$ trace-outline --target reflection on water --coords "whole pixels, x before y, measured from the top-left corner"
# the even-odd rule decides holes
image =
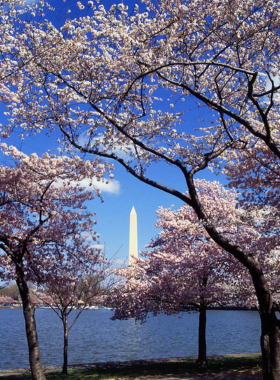
[[[111,321],[110,317],[113,313],[109,310],[86,310],[82,314],[69,334],[69,364],[89,363],[107,361],[120,361],[150,358],[157,358],[191,356],[197,356],[198,328],[198,314],[192,313],[181,313],[176,316],[170,316],[160,315],[156,317],[150,317],[147,322],[141,325],[133,320],[121,321]],[[258,313],[253,311],[211,311],[207,315],[207,351],[209,355],[249,352],[260,352],[259,338],[260,334],[260,322]],[[1,328],[0,341],[0,369],[24,368],[29,366],[23,315],[21,309],[0,309],[0,324]],[[63,324],[51,309],[37,309],[35,313],[43,365],[62,365],[63,335]]]

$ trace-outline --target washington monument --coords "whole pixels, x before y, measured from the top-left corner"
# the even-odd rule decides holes
[[[129,242],[129,265],[133,265],[135,261],[135,257],[136,259],[138,256],[138,249],[137,230],[137,215],[134,206],[133,207],[130,214],[130,223]]]

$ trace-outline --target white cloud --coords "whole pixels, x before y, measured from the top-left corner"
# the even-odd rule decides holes
[[[91,180],[92,186],[90,186],[90,180],[84,180],[80,182],[81,186],[85,187],[86,190],[90,190],[94,187],[101,190],[101,192],[118,195],[120,194],[120,185],[119,181],[112,179],[114,180],[106,180],[106,182],[98,181],[95,179]]]
[[[134,147],[132,143],[129,141],[125,144],[122,142],[118,142],[116,138],[113,138],[114,143],[113,144],[113,149],[109,150],[107,150],[107,153],[114,153],[119,157],[123,159],[127,159],[130,157],[130,153],[134,151]],[[88,146],[89,140],[89,135],[88,137],[87,132],[83,132],[79,137],[78,142],[81,146]],[[102,138],[94,138],[93,140],[92,138],[92,143],[99,142],[99,149],[103,148],[104,147]],[[89,145],[90,148],[92,146],[90,145]]]
[[[274,85],[275,87],[280,85],[280,74],[276,76],[272,76],[272,80],[274,81]],[[266,87],[266,91],[269,91],[272,87],[271,82],[268,77],[267,75],[266,80],[267,80]]]
[[[114,263],[117,267],[128,266],[129,261],[128,258],[126,259],[116,259],[114,262]]]
[[[97,249],[102,249],[100,250],[104,251],[105,245],[103,244],[98,243],[98,244],[91,245],[91,247]]]
[[[99,189],[102,193],[106,193],[118,195],[120,194],[120,185],[119,181],[112,179],[109,180],[105,179],[105,181],[97,181],[97,179],[91,179],[93,180],[87,179],[83,179],[85,180],[79,181],[81,182],[71,181],[71,185],[73,186],[80,185],[80,186],[85,188],[85,190],[90,191],[94,190],[95,189]],[[62,179],[57,179],[54,185],[54,186],[59,187],[61,186],[63,181]],[[92,184],[91,186],[89,185]]]

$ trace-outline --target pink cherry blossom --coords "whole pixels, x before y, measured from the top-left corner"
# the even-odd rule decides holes
[[[90,4],[92,16],[86,14],[72,21],[67,15],[64,25],[58,27],[49,21],[40,24],[33,21],[40,10],[31,6],[30,22],[14,22],[13,2],[9,1],[10,7],[4,10],[0,42],[2,50],[0,92],[7,109],[5,113],[8,120],[2,128],[5,138],[16,129],[22,131],[21,138],[25,138],[27,134],[58,129],[64,137],[64,148],[72,147],[93,155],[116,160],[130,173],[143,182],[177,197],[194,210],[199,220],[213,241],[239,261],[250,273],[258,299],[262,329],[263,374],[265,380],[279,380],[280,366],[275,358],[280,357],[280,331],[274,309],[273,298],[264,268],[264,258],[249,251],[250,244],[246,245],[247,231],[242,242],[235,238],[244,232],[240,226],[235,226],[235,236],[227,236],[224,224],[207,213],[207,206],[200,199],[200,190],[194,179],[207,168],[219,174],[224,170],[231,179],[231,185],[244,189],[244,201],[250,202],[248,213],[254,213],[254,207],[260,207],[260,230],[271,227],[270,239],[265,248],[273,246],[276,240],[279,203],[278,180],[280,151],[279,144],[279,86],[277,82],[279,74],[279,40],[280,10],[278,1],[250,0],[245,1],[179,0],[174,2],[167,0],[152,1],[145,0],[141,6],[130,9],[124,4],[112,6],[110,10],[99,4],[96,8]],[[159,161],[167,164],[185,183],[188,194],[151,177],[149,167]],[[198,122],[194,121],[190,116],[194,108],[199,109]],[[81,13],[85,4],[79,2]],[[262,222],[269,213],[268,222]],[[212,192],[214,201],[216,188]]]
[[[199,340],[198,361],[199,365],[206,365],[206,308],[211,305],[257,306],[257,302],[252,281],[247,270],[234,258],[211,239],[193,209],[187,204],[176,210],[159,208],[157,212],[158,216],[157,227],[161,229],[156,238],[151,241],[148,246],[149,250],[142,252],[142,257],[133,265],[127,268],[116,270],[120,280],[107,301],[116,309],[113,319],[121,319],[134,318],[143,322],[150,311],[154,316],[161,312],[171,315],[176,314],[183,310],[193,309],[199,312]],[[217,182],[212,183],[197,179],[196,185],[200,190],[200,199],[206,206],[208,214],[215,220],[224,236],[238,236],[238,244],[249,252],[253,252],[256,257],[268,257],[266,250],[272,247],[265,244],[267,237],[260,233],[258,228],[259,218],[254,217],[253,213],[247,215],[245,211],[238,208],[238,202],[237,193],[225,189]],[[275,273],[275,278],[271,278],[271,267],[277,263],[272,252],[270,265],[264,262],[264,268],[271,284],[276,285],[275,279],[280,275]],[[270,291],[274,293],[273,286]],[[212,190],[215,195],[213,200]],[[277,297],[275,293],[275,302]]]
[[[80,184],[85,179],[103,178],[107,165],[100,166],[99,160],[85,161],[78,157],[71,158],[62,156],[56,157],[47,153],[40,157],[35,154],[27,156],[14,147],[2,143],[2,149],[5,154],[10,156],[13,161],[13,166],[0,166],[0,211],[1,219],[0,246],[1,250],[0,261],[0,277],[6,281],[15,280],[18,286],[23,306],[29,350],[30,364],[33,378],[37,380],[45,378],[41,364],[39,348],[34,317],[34,307],[31,301],[28,285],[28,281],[42,285],[48,284],[53,287],[58,286],[66,299],[76,302],[75,289],[69,286],[72,282],[72,277],[75,276],[75,283],[82,280],[85,274],[99,276],[99,269],[104,274],[101,269],[104,265],[104,258],[100,250],[92,248],[91,243],[97,240],[98,236],[94,229],[95,225],[94,214],[87,211],[84,202],[95,199],[95,191],[86,191]]]

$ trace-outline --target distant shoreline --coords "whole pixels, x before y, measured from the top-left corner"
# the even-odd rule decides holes
[[[256,311],[258,310],[257,307],[253,307],[249,308],[240,306],[214,306],[212,307],[207,307],[207,310],[217,310],[221,311],[225,310],[234,311]],[[18,305],[12,306],[8,306],[0,305],[0,309],[22,309],[22,306],[16,306]],[[188,308],[181,310],[182,312],[195,311],[196,311],[196,308],[194,307],[190,308]],[[40,307],[36,307],[36,309],[51,309],[51,307],[42,307],[38,306]],[[99,310],[97,309],[90,309],[86,308],[85,311],[88,310]],[[99,308],[99,309],[103,309],[103,308]],[[108,309],[106,308],[104,308],[104,309]]]

